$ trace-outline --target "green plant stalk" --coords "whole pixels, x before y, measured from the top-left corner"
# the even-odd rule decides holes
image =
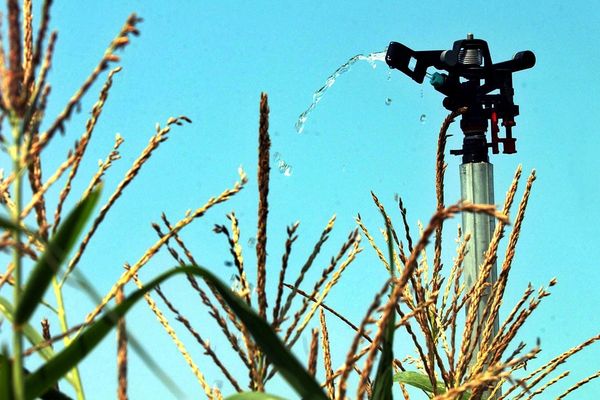
[[[13,162],[13,173],[15,174],[14,187],[14,207],[12,215],[13,221],[17,226],[21,226],[22,192],[22,134],[20,124],[20,120],[13,111],[10,116],[10,121],[14,142],[14,147],[12,152]],[[14,356],[13,367],[13,389],[16,400],[23,400],[25,395],[23,369],[23,329],[21,324],[13,323],[13,352]],[[13,262],[14,266],[13,275],[14,283],[13,292],[13,296],[15,307],[19,304],[21,293],[21,273],[22,265],[21,242],[21,234],[20,230],[14,230],[13,235],[14,244],[13,251]]]
[[[57,315],[62,333],[66,333],[69,329],[64,305],[64,301],[62,291],[62,287],[55,276],[52,280],[52,285],[57,304],[58,313]],[[77,366],[71,370],[71,376],[74,386],[77,400],[84,400],[85,398],[82,381]],[[72,342],[68,334],[63,340],[65,346],[68,346]]]
[[[264,390],[265,380],[266,376],[265,375],[265,371],[266,361],[264,353],[261,351],[259,351],[257,366],[258,376],[257,378],[259,379]]]

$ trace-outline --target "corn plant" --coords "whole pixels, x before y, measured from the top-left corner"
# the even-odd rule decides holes
[[[0,45],[0,124],[10,127],[11,137],[0,136],[2,146],[12,161],[10,173],[0,181],[0,198],[6,212],[0,221],[3,230],[0,241],[0,249],[13,253],[0,282],[0,289],[12,286],[12,301],[0,296],[0,312],[12,325],[12,346],[4,349],[0,361],[1,396],[6,399],[65,398],[65,394],[56,389],[57,381],[63,380],[72,386],[77,398],[85,398],[77,365],[108,333],[142,295],[172,275],[184,272],[199,275],[198,267],[172,270],[121,301],[119,305],[101,314],[107,305],[147,260],[163,246],[167,239],[160,240],[122,277],[82,323],[69,326],[63,299],[63,286],[71,276],[76,275],[79,281],[85,281],[83,276],[76,268],[88,244],[109,211],[157,148],[167,139],[172,126],[192,122],[186,117],[169,118],[164,127],[157,125],[155,134],[97,214],[92,213],[99,201],[104,175],[120,157],[119,148],[124,139],[117,134],[113,148],[92,177],[74,209],[64,218],[63,207],[72,190],[72,185],[112,86],[114,77],[121,69],[117,66],[111,69],[120,59],[116,53],[128,45],[131,37],[139,35],[138,25],[141,20],[133,13],[109,45],[97,65],[45,131],[41,129],[50,92],[47,76],[52,64],[54,46],[57,39],[56,32],[49,33],[51,1],[44,1],[41,6],[39,26],[35,36],[33,30],[33,4],[26,0],[21,7],[18,1],[8,1],[8,53]],[[68,121],[94,83],[108,71],[107,76],[84,130],[62,164],[44,181],[42,177],[42,159],[51,149],[50,142],[57,137],[56,132],[65,132]],[[242,189],[247,178],[240,170],[240,181],[206,204],[177,222],[167,236],[171,237],[214,206],[228,200]],[[44,321],[42,335],[30,322],[38,307],[45,307],[54,312],[62,333],[54,337],[50,337],[48,320]],[[66,175],[51,222],[45,197],[49,189]],[[24,362],[32,353],[44,360],[41,366],[29,372]],[[57,308],[52,307],[44,297],[51,285]],[[31,197],[26,199],[24,187],[27,180],[31,189]],[[51,346],[62,339],[63,348],[55,351]],[[130,344],[143,354],[130,336]],[[32,271],[25,276],[24,270],[30,266]],[[32,212],[36,226],[31,226]],[[26,340],[31,347],[25,348]]]
[[[392,399],[395,390],[406,399],[415,398],[413,387],[432,399],[531,399],[568,375],[564,373],[546,379],[571,356],[599,340],[600,335],[570,349],[529,374],[522,372],[528,361],[537,356],[540,346],[515,345],[516,335],[556,281],[536,291],[529,287],[495,333],[492,326],[499,316],[535,173],[530,174],[511,229],[498,280],[490,285],[487,280],[493,264],[499,259],[498,246],[509,225],[508,217],[522,172],[518,168],[501,212],[493,206],[462,203],[444,205],[444,154],[447,128],[459,113],[453,113],[445,120],[439,133],[436,170],[437,207],[428,225],[420,229],[418,239],[411,234],[406,209],[400,199],[398,205],[405,235],[401,240],[383,203],[373,194],[375,204],[381,212],[385,227],[381,232],[388,251],[385,255],[359,215],[357,225],[306,291],[306,277],[329,238],[336,218],[329,220],[303,264],[294,269],[289,260],[299,227],[298,222],[288,227],[275,293],[267,293],[267,240],[270,157],[269,110],[267,94],[261,95],[258,136],[258,222],[256,238],[256,290],[248,280],[240,240],[240,224],[234,212],[227,214],[228,225],[215,225],[214,232],[225,237],[237,273],[233,290],[200,264],[181,236],[182,230],[218,205],[229,200],[243,189],[248,180],[242,169],[234,185],[172,223],[163,213],[162,223],[153,225],[159,239],[134,262],[128,266],[82,322],[70,326],[63,300],[64,282],[76,280],[91,295],[94,291],[78,268],[81,257],[109,212],[152,155],[166,141],[172,128],[192,122],[186,117],[169,118],[164,126],[157,125],[149,142],[97,212],[97,206],[108,189],[102,183],[111,166],[119,160],[123,138],[119,136],[69,213],[63,210],[119,69],[117,52],[124,49],[139,32],[140,18],[132,13],[104,53],[99,62],[59,114],[41,129],[50,93],[49,75],[57,33],[49,33],[51,0],[42,1],[37,31],[34,35],[32,0],[7,0],[8,47],[0,46],[0,123],[11,131],[10,137],[0,136],[0,143],[12,162],[8,174],[0,179],[0,199],[5,211],[0,217],[0,248],[13,256],[0,280],[0,311],[12,328],[12,346],[4,346],[0,358],[0,399],[69,398],[60,387],[68,383],[79,400],[86,396],[77,366],[115,327],[118,332],[118,398],[127,399],[127,348],[135,349],[147,363],[153,363],[125,325],[125,314],[143,298],[171,338],[209,399],[223,399],[220,389],[211,387],[156,301],[155,293],[184,328],[189,331],[237,393],[227,399],[282,399],[266,393],[269,381],[278,373],[302,399],[344,399],[349,398]],[[325,302],[330,291],[340,282],[344,272],[364,249],[359,246],[364,235],[390,275],[376,293],[361,322],[356,325]],[[497,219],[496,229],[476,284],[467,290],[461,277],[468,234],[459,233],[457,256],[447,272],[442,261],[442,228],[445,221],[460,212],[485,213]],[[222,361],[203,332],[198,331],[160,288],[160,284],[174,276],[183,274],[239,358],[242,368],[231,368]],[[103,76],[107,76],[84,129],[63,163],[44,180],[42,160],[50,154],[57,132],[66,133],[68,121],[92,86]],[[341,367],[334,369],[326,320],[333,317],[345,323],[354,338]],[[163,248],[173,257],[177,265],[144,285],[137,273]],[[294,345],[318,315],[318,328],[312,329],[308,360],[303,364],[294,354]],[[51,336],[49,320],[43,320],[41,334],[31,321],[42,306],[51,311],[62,333]],[[399,359],[393,346],[403,329],[415,347],[415,354]],[[63,183],[51,218],[46,196],[59,181]],[[475,319],[476,310],[486,291],[490,293],[483,320]],[[596,373],[565,390],[560,400],[600,375]],[[38,356],[42,364],[31,371],[26,365],[28,356]],[[317,380],[319,346],[322,350],[323,383]],[[348,382],[356,377],[357,395],[348,395]],[[432,239],[434,256],[430,266],[427,254]],[[55,307],[46,298],[51,286]],[[287,276],[296,268],[298,273],[292,281]],[[3,292],[12,287],[11,301]],[[464,318],[464,328],[460,334],[458,325]]]

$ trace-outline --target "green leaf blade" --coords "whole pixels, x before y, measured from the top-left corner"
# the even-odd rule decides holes
[[[27,399],[34,399],[42,394],[90,353],[129,310],[138,301],[148,292],[166,280],[175,275],[184,273],[199,276],[216,289],[238,317],[246,326],[256,342],[281,374],[303,399],[328,400],[321,387],[294,356],[288,350],[268,324],[261,318],[211,272],[200,267],[178,267],[164,273],[133,293],[122,302],[88,327],[69,345],[49,361],[27,377],[25,382]]]
[[[37,346],[45,341],[38,331],[31,325],[26,323],[22,326],[25,337],[32,346]],[[11,303],[6,299],[0,296],[0,313],[4,315],[7,320],[12,323],[14,320],[14,311]],[[37,352],[43,359],[47,361],[54,357],[55,353],[51,346],[45,346],[37,350]],[[67,375],[64,377],[74,389],[76,386],[71,376]]]
[[[429,393],[433,394],[433,387],[430,380],[428,375],[412,371],[403,371],[394,375],[394,380],[402,383],[425,391]],[[443,383],[437,382],[436,381],[437,391],[438,394],[442,394],[446,392],[446,389]]]
[[[43,296],[50,284],[52,279],[57,273],[61,264],[62,264],[75,244],[79,236],[90,216],[99,198],[100,190],[98,189],[91,193],[77,205],[60,226],[58,230],[48,243],[46,250],[38,260],[25,285],[14,315],[14,323],[17,325],[23,325],[30,319],[38,305],[41,303]]]
[[[12,381],[12,368],[6,349],[3,349],[0,355],[0,400],[13,400],[14,396],[12,389],[13,388]]]
[[[393,363],[394,359],[393,350],[393,342],[395,331],[395,311],[393,311],[390,316],[386,324],[382,344],[382,350],[375,379],[373,383],[372,398],[380,400],[393,400]],[[394,269],[395,269],[393,253],[393,241],[389,239],[388,245],[390,272],[392,279],[394,276]],[[384,216],[386,221],[388,238],[392,239],[391,227]]]
[[[26,227],[20,226],[16,224],[12,221],[4,217],[0,216],[0,228],[4,228],[6,230],[11,231],[15,231],[30,235],[36,238],[39,238],[39,235],[32,229]]]
[[[69,371],[77,365],[95,348],[117,323],[131,308],[138,301],[148,292],[170,277],[178,273],[189,272],[189,268],[178,268],[167,271],[140,289],[131,294],[128,298],[87,327],[82,333],[52,359],[43,365],[26,378],[26,398],[33,400],[43,393]]]
[[[34,346],[39,344],[44,341],[43,337],[29,324],[27,323],[23,325],[23,331],[28,341]],[[14,320],[14,311],[11,303],[4,297],[0,297],[0,313],[2,313],[8,321],[13,322]],[[49,347],[44,347],[37,352],[46,360],[48,360],[54,356],[54,351]]]
[[[227,303],[231,309],[247,328],[257,344],[282,376],[292,387],[302,399],[321,400],[328,400],[320,386],[293,354],[289,351],[269,325],[260,317],[241,299],[236,295],[212,273],[203,269],[199,269],[201,275],[204,280],[215,288]]]
[[[199,276],[216,289],[240,320],[245,324],[259,346],[282,375],[303,399],[328,400],[320,386],[283,344],[269,325],[261,318],[212,273],[205,269],[196,266],[174,268],[164,273],[130,295],[126,299],[88,327],[67,347],[60,352],[52,359],[26,378],[26,398],[33,400],[44,392],[88,355],[110,331],[117,323],[118,319],[122,317],[148,292],[166,280],[175,275],[184,273]]]

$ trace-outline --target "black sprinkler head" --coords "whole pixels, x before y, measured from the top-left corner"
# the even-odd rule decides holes
[[[454,112],[466,106],[467,110],[462,116],[461,127],[465,135],[462,149],[450,151],[456,155],[463,155],[463,162],[488,161],[487,148],[491,147],[494,154],[499,153],[499,143],[503,148],[503,153],[508,154],[516,153],[516,139],[512,137],[512,128],[515,124],[514,119],[519,113],[519,107],[513,101],[514,91],[512,81],[512,73],[533,67],[536,61],[534,53],[528,50],[519,52],[510,60],[494,64],[486,41],[474,38],[472,34],[468,34],[466,39],[456,40],[451,50],[415,51],[398,42],[391,42],[386,53],[386,62],[389,67],[400,70],[418,83],[422,83],[427,75],[434,89],[446,96],[443,101],[444,108]],[[506,132],[505,137],[498,137],[498,122],[500,118]],[[488,119],[491,123],[491,140],[488,144],[485,134],[488,126]],[[444,72],[435,72],[431,75],[426,71],[431,67]]]

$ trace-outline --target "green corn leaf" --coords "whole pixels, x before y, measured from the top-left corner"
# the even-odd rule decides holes
[[[199,268],[198,272],[206,282],[216,289],[231,309],[246,327],[256,343],[282,376],[292,387],[302,399],[321,400],[326,400],[327,398],[320,386],[291,352],[287,349],[267,322],[256,314],[249,306],[209,271]]]
[[[393,400],[392,392],[393,382],[393,363],[394,359],[393,352],[393,342],[395,330],[395,310],[391,314],[386,324],[382,344],[382,350],[375,379],[373,383],[372,398],[379,400]],[[395,269],[393,253],[393,245],[391,229],[386,219],[388,241],[388,245],[390,272],[393,279]]]
[[[262,319],[223,283],[211,273],[205,269],[198,267],[178,267],[164,273],[133,293],[126,299],[88,327],[64,349],[53,358],[26,378],[26,399],[34,399],[49,388],[91,352],[135,303],[141,299],[143,295],[174,275],[184,273],[199,276],[215,288],[252,334],[256,342],[283,376],[303,399],[327,400],[319,385],[308,373],[294,356],[288,351],[268,324]]]
[[[394,381],[401,382],[404,384],[423,390],[428,393],[433,394],[433,388],[429,379],[428,375],[412,371],[404,371],[398,373],[394,375]],[[439,382],[436,382],[437,390],[437,394],[441,394],[446,393],[446,389],[443,383]],[[471,396],[469,391],[460,397],[460,400],[469,400]]]
[[[224,400],[286,400],[284,398],[269,394],[260,392],[245,392],[243,393],[239,393],[228,397]]]
[[[79,203],[60,226],[56,233],[50,240],[44,253],[38,260],[27,281],[23,289],[21,298],[16,308],[14,324],[21,325],[28,321],[41,301],[43,296],[51,282],[52,278],[57,274],[60,266],[66,258],[73,247],[90,216],[99,198],[100,193],[100,189],[95,190]]]
[[[428,375],[412,371],[403,371],[394,375],[394,381],[398,381],[403,383],[425,391],[429,393],[433,393],[433,388],[430,380]],[[436,381],[437,391],[438,394],[445,393],[446,389],[443,383],[437,382]]]
[[[12,367],[10,363],[9,359],[7,355],[7,350],[5,347],[0,355],[0,400],[11,400],[14,398],[12,390]]]
[[[181,398],[185,396],[160,365],[157,361],[154,360],[149,352],[142,346],[131,332],[127,331],[126,333],[129,348],[138,356],[146,368],[148,368],[173,395],[173,398]],[[96,290],[90,281],[85,277],[81,271],[76,269],[72,271],[71,279],[67,282],[83,291],[94,304],[98,304],[102,301],[102,297]]]
[[[22,326],[24,335],[31,345],[35,346],[45,341],[43,338],[35,328],[28,323],[27,323]],[[2,313],[8,321],[13,322],[14,320],[14,311],[11,303],[6,299],[0,296],[0,313]],[[50,346],[46,346],[36,351],[40,356],[47,361],[55,355],[54,350]],[[75,388],[75,383],[71,377],[68,374],[65,378],[69,383],[69,384]]]
[[[23,331],[25,336],[30,343],[35,346],[45,341],[43,338],[34,327],[27,323],[23,325]],[[0,297],[0,312],[6,317],[8,321],[13,322],[14,320],[14,311],[12,305],[6,298]],[[37,351],[46,361],[53,357],[54,353],[53,349],[48,346]]]
[[[12,376],[13,369],[12,368],[12,360],[7,356],[8,351],[5,347],[2,354],[0,354],[0,400],[13,400],[14,398]],[[61,392],[53,388],[51,388],[39,398],[42,400],[73,400]],[[28,373],[26,369],[24,373]]]
[[[185,272],[192,273],[197,273],[197,268],[176,268],[168,271],[133,293],[125,300],[90,325],[65,348],[57,354],[53,358],[27,377],[25,381],[26,391],[26,399],[31,400],[35,399],[56,383],[59,379],[76,366],[91,352],[116,325],[119,319],[125,315],[133,305],[147,293],[167,279],[176,274]]]
[[[19,231],[28,235],[34,236],[37,239],[39,239],[39,235],[33,230],[32,229],[17,225],[12,221],[11,220],[4,217],[0,217],[0,228],[4,228],[5,230],[14,231]]]

